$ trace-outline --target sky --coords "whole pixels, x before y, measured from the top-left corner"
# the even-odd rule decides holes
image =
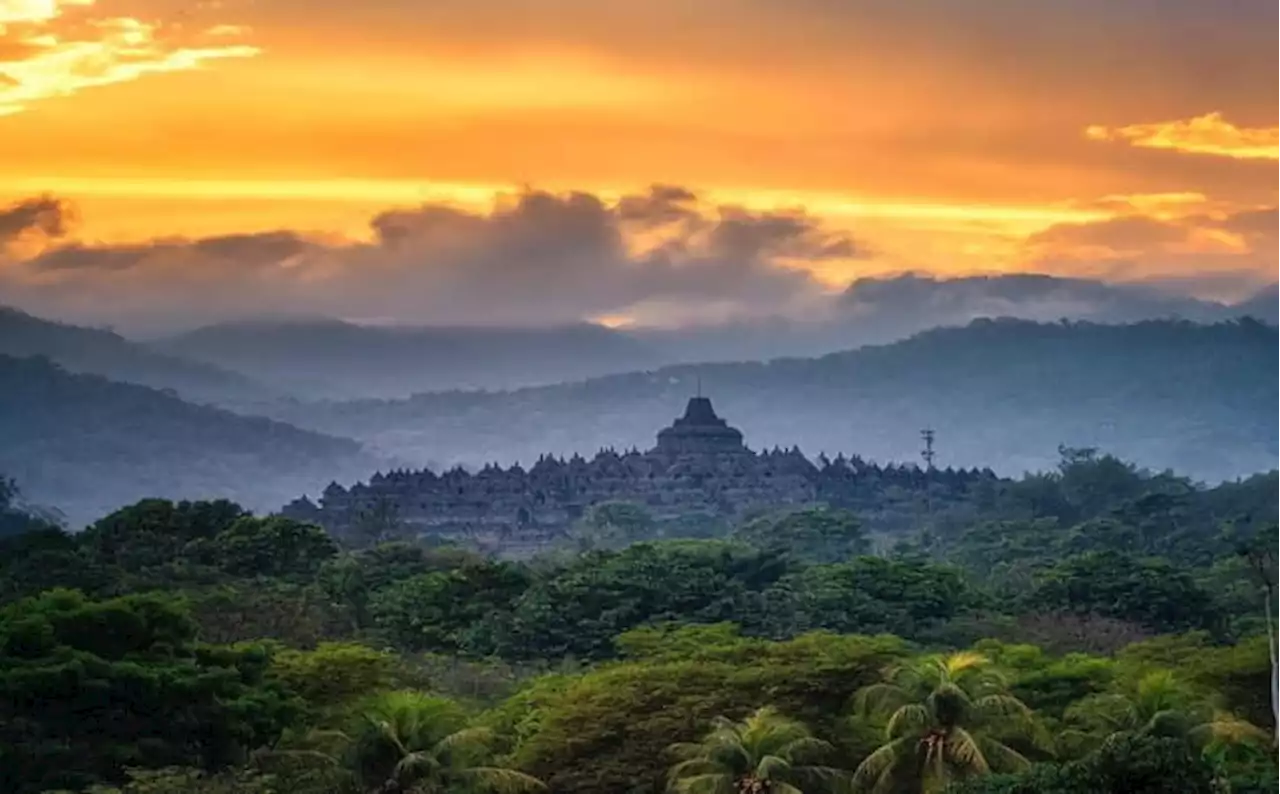
[[[1277,5],[1269,0],[636,0],[0,0],[0,301],[53,317],[153,331],[249,316],[315,313],[370,321],[539,323],[594,319],[620,324],[678,324],[765,315],[816,316],[855,279],[914,272],[939,277],[1028,272],[1137,283],[1212,299],[1235,300],[1277,279]]]

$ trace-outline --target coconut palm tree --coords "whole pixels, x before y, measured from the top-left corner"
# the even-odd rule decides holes
[[[1071,728],[1062,732],[1061,739],[1064,750],[1076,755],[1095,749],[1105,742],[1129,735],[1142,735],[1186,739],[1202,750],[1218,747],[1269,741],[1269,733],[1216,707],[1167,670],[1153,670],[1116,692],[1092,695],[1069,707],[1064,716]]]
[[[365,790],[382,794],[452,794],[456,792],[480,790],[508,794],[544,788],[540,781],[525,774],[493,764],[492,735],[487,729],[469,726],[465,712],[452,700],[413,691],[392,691],[375,696],[361,711],[355,731],[350,736],[349,753],[350,763]]]
[[[762,707],[740,723],[719,717],[700,742],[673,745],[670,750],[679,760],[671,769],[669,775],[670,790],[679,794],[808,794],[820,790],[841,777],[840,770],[808,763],[831,748],[827,743],[813,737],[804,725],[781,715],[771,707]]]
[[[1046,743],[1029,708],[1008,692],[1006,682],[986,657],[970,651],[919,659],[889,670],[884,682],[860,690],[855,701],[858,714],[883,725],[884,743],[861,762],[854,775],[854,789],[869,792],[916,791],[928,794],[942,790],[955,779],[998,771],[1018,771],[1030,765],[1024,756],[1004,742],[1019,737],[1039,746]]]

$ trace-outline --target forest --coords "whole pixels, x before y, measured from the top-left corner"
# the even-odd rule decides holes
[[[1274,623],[1277,476],[1275,471],[1209,489],[1087,450],[1064,450],[1056,469],[1000,483],[964,524],[926,524],[889,538],[868,531],[857,513],[822,507],[755,516],[708,538],[660,533],[635,505],[605,504],[589,512],[560,549],[522,562],[496,559],[435,541],[382,543],[374,536],[344,548],[318,527],[248,511],[229,501],[140,500],[73,533],[28,510],[11,482],[0,492],[0,789],[15,794],[386,794],[434,793],[675,794],[1055,794],[1260,792],[1277,790]]]

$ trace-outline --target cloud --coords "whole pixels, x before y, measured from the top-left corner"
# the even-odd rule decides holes
[[[1194,214],[1165,218],[1133,214],[1092,222],[1057,224],[1027,238],[1023,246],[1028,269],[1111,280],[1198,286],[1203,294],[1232,299],[1274,280],[1277,268],[1278,222],[1276,206],[1223,213]]]
[[[1122,141],[1136,147],[1172,150],[1185,153],[1209,155],[1240,159],[1280,160],[1280,127],[1257,128],[1239,127],[1229,122],[1217,111],[1190,119],[1131,125],[1115,128],[1097,125],[1085,129],[1086,138],[1098,141]]]
[[[830,233],[802,212],[765,212],[706,205],[686,189],[661,186],[611,201],[586,192],[553,193],[531,189],[501,198],[487,213],[437,203],[383,212],[370,220],[374,238],[368,243],[322,241],[290,230],[189,240],[165,239],[130,245],[61,244],[4,267],[7,293],[21,297],[26,308],[98,322],[139,325],[192,324],[240,316],[305,313],[345,317],[378,316],[419,323],[556,323],[610,314],[651,322],[713,310],[718,317],[792,311],[796,306],[825,299],[826,291],[801,265],[854,256],[860,248],[845,235]]]
[[[65,203],[53,197],[43,196],[18,202],[0,210],[0,246],[30,234],[35,234],[49,238],[63,237],[67,230],[68,208]]]
[[[868,278],[855,281],[840,298],[844,318],[866,324],[887,325],[899,330],[899,335],[932,326],[965,324],[976,318],[1014,317],[1049,322],[1067,318],[1112,322],[1128,322],[1155,317],[1177,316],[1206,320],[1217,306],[1190,298],[1167,295],[1146,285],[1106,283],[1091,279],[1059,277],[1045,274],[1017,274],[940,279],[928,275],[910,274],[889,278]]]
[[[216,59],[253,57],[261,51],[255,46],[225,42],[243,33],[232,26],[213,26],[204,36],[217,41],[179,40],[177,30],[130,17],[90,17],[84,10],[70,15],[63,12],[92,6],[92,0],[6,0],[0,4],[0,117],[25,111],[32,102],[75,94],[83,89],[136,80],[148,74],[192,70]]]
[[[0,33],[5,32],[6,26],[17,24],[35,24],[46,23],[61,16],[64,7],[77,6],[91,6],[95,0],[5,0],[0,6]]]

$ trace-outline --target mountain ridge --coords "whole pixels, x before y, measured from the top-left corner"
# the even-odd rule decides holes
[[[353,476],[386,463],[367,453],[357,441],[302,429],[266,417],[244,416],[221,408],[190,403],[162,390],[114,381],[99,375],[71,372],[45,358],[0,355],[0,472],[16,479],[23,493],[34,502],[53,507],[67,515],[72,525],[142,498],[229,498],[256,509],[273,509],[300,489],[313,489],[336,477]]]
[[[323,401],[282,406],[276,416],[297,425],[356,438],[403,460],[481,465],[491,461],[532,463],[541,453],[586,454],[602,447],[645,447],[699,386],[716,401],[717,411],[746,433],[749,444],[799,446],[808,454],[847,452],[878,460],[916,460],[920,428],[937,429],[941,464],[991,466],[1004,474],[1055,466],[1058,446],[1097,446],[1153,468],[1175,468],[1204,479],[1229,479],[1273,467],[1276,459],[1277,331],[1273,327],[1248,319],[1207,325],[1178,321],[1150,321],[1128,325],[980,320],[962,328],[933,329],[902,341],[810,358],[672,366],[552,386],[483,392],[456,391],[422,394],[403,400]]]
[[[171,389],[192,400],[212,402],[234,399],[262,399],[265,395],[263,388],[244,375],[209,364],[167,355],[108,330],[70,324],[39,317],[12,307],[0,306],[0,355],[19,357],[42,356],[58,363],[69,371],[99,375],[113,380],[161,389]]]

